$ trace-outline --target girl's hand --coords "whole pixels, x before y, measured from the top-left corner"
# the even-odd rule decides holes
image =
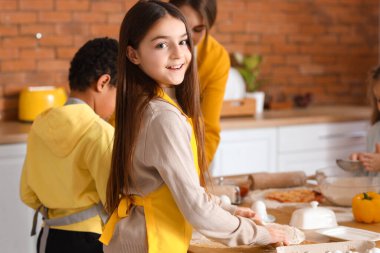
[[[235,215],[243,217],[250,218],[256,220],[260,220],[260,219],[256,213],[251,209],[246,207],[237,207],[235,214]]]
[[[272,242],[270,243],[277,245],[275,246],[280,246],[285,245],[285,246],[289,245],[288,239],[288,235],[286,233],[284,229],[282,229],[274,224],[268,224],[264,227],[266,227],[270,234],[272,238]]]
[[[359,159],[362,163],[366,171],[374,172],[379,171],[380,171],[380,153],[361,153],[359,157]]]

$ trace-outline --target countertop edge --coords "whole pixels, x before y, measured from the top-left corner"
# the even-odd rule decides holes
[[[365,121],[370,122],[371,108],[367,106],[319,106],[300,109],[296,109],[272,111],[266,111],[262,114],[254,117],[245,117],[223,118],[221,120],[221,129],[226,130],[256,128],[273,128],[285,126],[326,123],[346,122],[355,121]],[[7,122],[0,122],[0,144],[8,144],[25,143],[32,124],[13,121]]]

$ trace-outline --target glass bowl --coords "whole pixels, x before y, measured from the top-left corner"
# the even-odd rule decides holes
[[[318,178],[318,184],[322,194],[328,200],[334,204],[341,206],[352,206],[352,199],[356,194],[370,191],[379,192],[380,190],[380,177],[356,176],[327,176]]]

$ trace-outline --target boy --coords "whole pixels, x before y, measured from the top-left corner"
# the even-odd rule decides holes
[[[41,231],[38,240],[38,253],[58,252],[83,253],[89,252],[93,253],[102,252],[102,245],[98,240],[102,230],[102,222],[100,216],[102,208],[101,203],[105,203],[106,189],[110,166],[114,129],[104,119],[108,119],[115,109],[116,91],[116,67],[118,44],[116,40],[108,38],[97,38],[86,43],[78,51],[71,62],[69,73],[70,97],[63,107],[48,110],[43,113],[34,121],[28,138],[27,153],[21,178],[20,189],[20,195],[23,202],[30,207],[43,214],[45,221],[44,227]]]

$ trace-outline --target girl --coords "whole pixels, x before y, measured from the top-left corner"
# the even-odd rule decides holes
[[[213,37],[209,35],[209,31],[212,27],[216,19],[217,9],[216,0],[170,0],[169,2],[177,6],[186,18],[191,32],[194,45],[196,45],[196,58],[198,69],[200,88],[200,96],[201,110],[204,118],[205,130],[205,143],[206,159],[209,164],[212,161],[218,146],[220,139],[220,117],[223,100],[230,67],[230,61],[228,53],[223,46],[216,41]]]
[[[380,171],[380,66],[378,66],[370,73],[368,94],[369,94],[372,110],[371,122],[372,126],[369,131],[367,137],[367,152],[357,153],[351,154],[350,159],[355,160],[360,160],[367,171],[377,172]]]
[[[104,252],[146,252],[185,253],[188,249],[193,227],[210,238],[231,245],[259,243],[264,244],[286,241],[286,236],[282,231],[257,225],[250,219],[232,215],[234,214],[253,218],[254,214],[250,209],[225,205],[217,198],[209,196],[201,185],[205,184],[204,177],[205,163],[202,126],[199,99],[199,92],[192,53],[193,48],[184,17],[173,5],[158,1],[141,1],[134,5],[127,13],[121,26],[120,35],[119,67],[114,148],[110,176],[108,183],[106,209],[111,215],[100,240],[105,244]]]

